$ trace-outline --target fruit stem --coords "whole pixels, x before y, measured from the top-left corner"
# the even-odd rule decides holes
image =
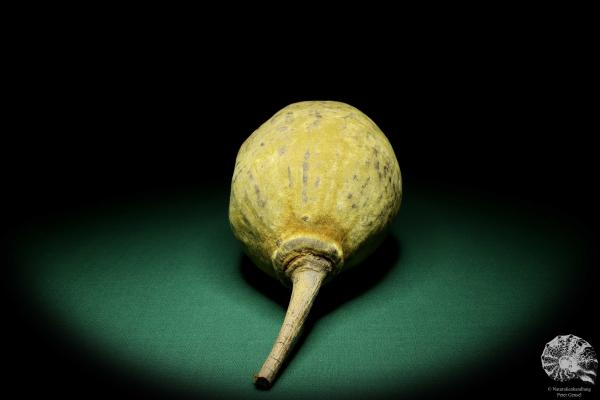
[[[323,258],[307,255],[294,262],[295,268],[289,273],[292,283],[292,292],[291,297],[282,327],[269,355],[260,370],[254,377],[254,382],[257,387],[267,389],[271,387],[281,366],[290,352],[300,332],[323,282],[330,270],[330,263]]]

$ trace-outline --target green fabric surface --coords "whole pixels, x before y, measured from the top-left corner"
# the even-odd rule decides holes
[[[119,369],[183,391],[253,399],[302,398],[343,395],[358,398],[388,393],[409,393],[446,382],[466,371],[483,368],[528,332],[532,324],[549,316],[559,300],[556,294],[569,285],[570,273],[582,251],[568,225],[519,204],[503,204],[484,197],[462,196],[427,188],[406,188],[404,200],[390,237],[373,257],[322,289],[306,332],[290,362],[270,391],[258,391],[250,381],[268,354],[283,320],[288,291],[252,266],[231,233],[227,218],[228,196],[226,189],[206,194],[188,194],[147,204],[134,204],[72,219],[45,230],[35,231],[21,243],[23,284],[39,309],[53,321],[53,327],[79,347]]]

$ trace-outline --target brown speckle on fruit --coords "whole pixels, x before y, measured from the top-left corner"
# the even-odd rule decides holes
[[[368,186],[370,179],[370,175],[361,186],[361,193],[363,193],[364,189]]]
[[[292,112],[287,112],[285,118],[285,123],[287,124],[291,124],[294,120],[294,113]]]
[[[265,206],[266,204],[266,200],[262,199],[260,195],[260,190],[258,186],[259,185],[254,185],[255,192],[257,200],[257,203],[261,208]]]
[[[307,192],[306,188],[308,180],[309,162],[308,162],[310,155],[310,154],[309,150],[306,150],[302,167],[303,171],[302,182],[303,182],[302,195],[302,199],[305,203],[308,201]]]

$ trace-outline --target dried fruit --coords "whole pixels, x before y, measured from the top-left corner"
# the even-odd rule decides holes
[[[255,385],[269,388],[298,335],[322,284],[363,259],[380,243],[400,206],[402,191],[401,172],[392,147],[377,125],[364,114],[350,105],[332,101],[308,101],[289,105],[278,112],[248,137],[239,150],[232,180],[229,215],[233,231],[254,263],[264,271],[292,288],[291,298],[282,328],[270,354],[255,379]]]

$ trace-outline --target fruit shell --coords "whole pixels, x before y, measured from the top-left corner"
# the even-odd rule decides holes
[[[291,259],[306,252],[323,256],[333,262],[335,273],[356,264],[377,246],[400,206],[402,189],[400,168],[390,143],[375,123],[359,110],[344,103],[329,101],[310,101],[291,104],[278,112],[254,132],[242,145],[238,153],[232,180],[229,214],[233,231],[252,260],[267,273],[285,280],[285,269]]]

